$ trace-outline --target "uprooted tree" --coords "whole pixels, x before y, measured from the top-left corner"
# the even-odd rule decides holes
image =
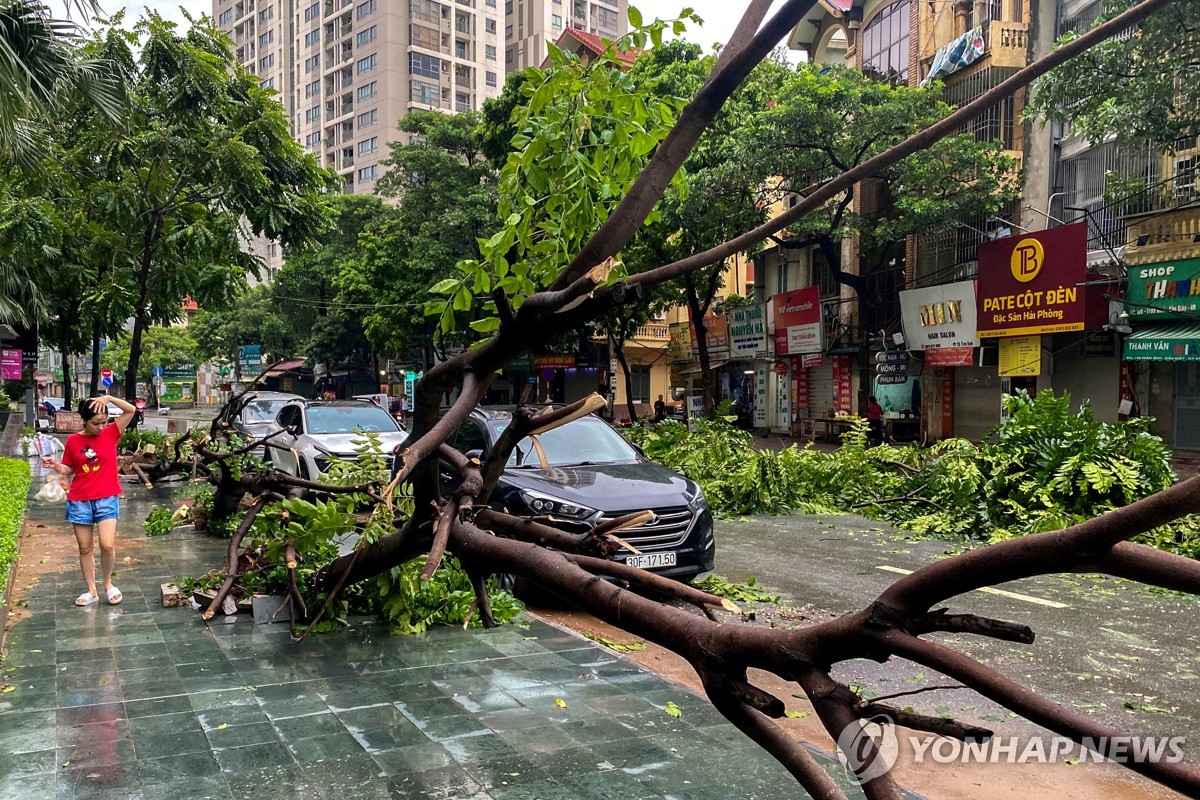
[[[275,550],[288,571],[291,597],[303,609],[296,538],[307,533],[290,515],[296,501],[357,495],[366,505],[343,519],[363,534],[354,552],[308,567],[307,591],[324,599],[318,617],[335,596],[416,557],[425,556],[424,577],[434,574],[448,551],[462,563],[474,586],[478,615],[485,625],[495,624],[484,582],[493,572],[522,576],[615,625],[668,648],[690,661],[716,709],[787,768],[815,798],[845,797],[802,746],[777,725],[785,703],[750,682],[748,668],[764,669],[801,686],[833,738],[884,712],[902,726],[965,739],[987,733],[870,702],[830,675],[833,666],[847,660],[905,658],[942,673],[1032,721],[1077,742],[1118,738],[1121,733],[1045,698],[958,651],[922,637],[949,630],[1030,645],[1035,635],[1026,625],[950,612],[940,604],[969,591],[1029,576],[1075,571],[1102,573],[1200,595],[1200,564],[1125,540],[1200,509],[1200,478],[1191,480],[1067,530],[1026,536],[942,560],[905,577],[857,612],[795,631],[717,622],[714,610],[726,604],[715,596],[608,559],[621,547],[620,531],[644,523],[651,512],[638,509],[584,533],[561,531],[550,517],[516,517],[490,503],[491,492],[516,444],[587,414],[604,403],[597,395],[556,409],[519,408],[492,451],[474,459],[446,445],[507,361],[570,332],[644,291],[734,254],[833,202],[857,182],[944,137],[1002,97],[1102,40],[1135,26],[1169,0],[1148,0],[1061,48],[919,134],[804,192],[795,208],[725,243],[674,262],[628,275],[616,256],[647,219],[725,99],[810,8],[814,0],[791,0],[759,30],[771,0],[752,0],[705,84],[683,108],[635,96],[617,71],[577,64],[551,47],[552,69],[529,71],[524,86],[530,101],[516,111],[518,135],[501,179],[502,228],[481,244],[481,258],[459,264],[460,276],[440,282],[432,308],[443,331],[463,322],[489,338],[432,368],[417,385],[410,443],[397,457],[390,482],[305,481],[265,469],[248,469],[240,459],[257,443],[242,445],[214,422],[211,442],[196,442],[192,469],[204,469],[217,489],[217,514],[246,509],[230,543],[230,567],[210,614],[236,581],[239,545],[261,516],[276,514]],[[890,774],[873,768],[879,755],[870,739],[858,738],[857,752],[846,754],[871,800],[901,796]],[[1141,762],[1128,767],[1187,795],[1200,796],[1200,772],[1186,763]],[[634,44],[658,41],[668,21],[645,25],[632,14]],[[442,491],[439,464],[449,465],[462,478],[451,491]]]

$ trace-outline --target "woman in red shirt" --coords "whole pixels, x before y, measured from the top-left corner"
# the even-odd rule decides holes
[[[95,538],[99,538],[103,584],[108,602],[114,605],[122,601],[121,591],[111,583],[115,559],[115,540],[121,490],[118,479],[117,442],[137,411],[134,406],[117,397],[103,397],[80,401],[79,413],[83,421],[83,430],[68,437],[61,463],[48,456],[43,458],[43,465],[61,474],[74,476],[68,495],[66,518],[73,526],[79,550],[81,569],[87,590],[74,601],[77,606],[90,606],[98,601],[93,551]],[[110,425],[107,410],[108,401],[120,408],[122,414]]]

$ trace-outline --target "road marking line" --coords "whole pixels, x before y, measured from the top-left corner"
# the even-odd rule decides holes
[[[1069,608],[1069,605],[1027,595],[989,587],[984,587],[976,590],[1053,608]],[[913,571],[891,566],[881,565],[877,569],[905,575],[911,575]]]

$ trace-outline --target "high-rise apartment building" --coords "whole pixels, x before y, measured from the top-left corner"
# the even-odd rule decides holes
[[[415,109],[453,112],[480,108],[483,101],[500,93],[504,68],[504,41],[499,30],[503,20],[496,0],[213,0],[213,14],[218,26],[233,38],[237,60],[277,92],[292,121],[293,136],[309,151],[341,176],[346,193],[370,193],[383,171],[380,161],[387,155],[387,142],[403,138],[395,127],[400,118]]]
[[[555,43],[567,27],[614,40],[628,32],[627,8],[629,0],[504,0],[504,18],[505,72],[511,72],[542,64],[547,52],[546,43]]]

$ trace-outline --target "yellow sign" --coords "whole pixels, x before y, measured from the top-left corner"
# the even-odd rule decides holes
[[[1037,278],[1045,261],[1045,252],[1042,244],[1037,238],[1025,238],[1016,245],[1010,257],[1010,268],[1013,276],[1019,283],[1027,283]]]
[[[293,378],[285,376],[281,380],[281,387],[282,391],[287,392],[293,392]]]
[[[999,377],[1028,377],[1041,375],[1041,335],[1028,336],[1000,338],[999,343]]]

